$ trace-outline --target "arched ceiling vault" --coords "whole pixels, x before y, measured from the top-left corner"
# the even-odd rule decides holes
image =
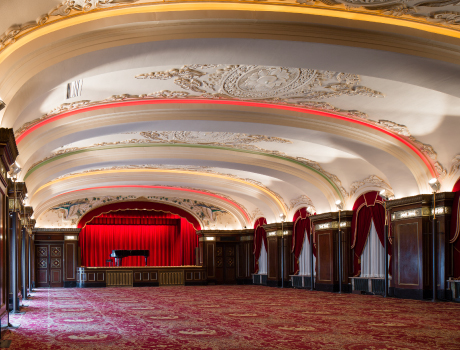
[[[344,0],[329,1],[246,2],[226,1],[198,2],[157,2],[144,0],[92,1],[20,0],[22,10],[0,3],[0,69],[0,97],[7,105],[0,113],[2,127],[14,128],[20,153],[17,163],[23,168],[18,179],[26,181],[39,226],[74,226],[84,212],[106,202],[132,200],[163,201],[183,207],[197,217],[205,228],[248,228],[259,215],[274,223],[282,213],[290,219],[297,208],[307,205],[318,213],[335,210],[335,200],[342,200],[349,209],[357,197],[366,191],[385,189],[399,197],[429,192],[428,179],[438,177],[447,192],[458,177],[460,165],[458,127],[460,112],[460,14],[453,3],[383,0],[377,4]]]

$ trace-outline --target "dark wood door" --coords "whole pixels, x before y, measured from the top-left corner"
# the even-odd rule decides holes
[[[50,287],[49,280],[49,245],[36,245],[35,249],[37,250],[35,255],[36,259],[36,270],[35,274],[36,278],[36,287]]]
[[[36,287],[63,287],[63,244],[41,244],[35,246],[36,266]]]
[[[218,242],[216,248],[216,283],[221,284],[236,284],[236,245],[233,243],[222,243]]]

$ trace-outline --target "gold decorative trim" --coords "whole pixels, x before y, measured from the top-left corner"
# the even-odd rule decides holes
[[[315,225],[315,231],[327,230],[334,229],[338,229],[339,227],[338,221],[331,221],[333,222],[329,222]],[[347,227],[351,227],[351,221],[341,221],[340,223],[340,227],[342,228]]]
[[[396,212],[391,215],[391,219],[392,221],[412,219],[412,218],[427,217],[433,215],[433,208],[427,207],[418,208],[409,210],[399,211]],[[436,215],[447,215],[451,214],[451,207],[440,206],[435,208]]]

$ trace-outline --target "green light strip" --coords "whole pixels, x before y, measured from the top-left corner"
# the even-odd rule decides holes
[[[74,151],[58,155],[52,158],[46,160],[29,169],[24,178],[24,181],[33,173],[43,166],[55,161],[69,156],[87,152],[91,152],[95,151],[104,150],[135,147],[177,147],[200,148],[215,149],[252,154],[260,155],[288,161],[299,165],[309,169],[324,178],[335,190],[342,201],[344,200],[343,196],[335,183],[322,173],[316,169],[296,160],[276,155],[242,149],[238,149],[215,146],[184,144],[150,144],[127,144],[92,148]]]

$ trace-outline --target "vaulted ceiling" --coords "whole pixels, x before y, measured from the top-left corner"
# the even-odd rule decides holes
[[[25,181],[29,192],[28,203],[34,207],[38,227],[73,227],[87,211],[109,202],[138,200],[162,202],[181,207],[196,216],[205,228],[235,229],[251,226],[260,215],[275,223],[283,213],[290,219],[299,207],[308,206],[318,213],[336,210],[335,201],[341,200],[349,210],[360,193],[384,188],[397,198],[429,192],[428,179],[439,178],[443,191],[450,191],[460,172],[460,1],[341,0],[329,1],[209,1],[85,0],[63,1],[55,0],[0,0],[0,56],[0,97],[7,105],[0,113],[2,127],[14,128],[19,150],[20,181]]]

